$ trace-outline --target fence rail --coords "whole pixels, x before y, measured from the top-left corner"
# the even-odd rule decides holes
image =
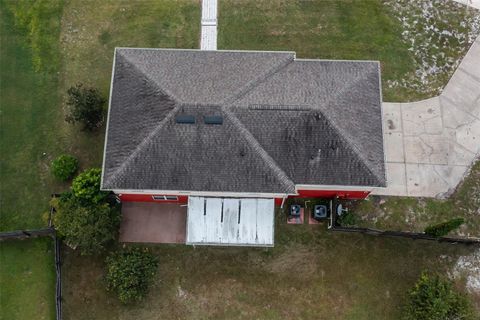
[[[56,320],[61,320],[62,318],[62,295],[61,272],[61,242],[58,237],[54,234],[54,240],[55,260],[56,282]]]
[[[329,230],[338,232],[361,233],[375,236],[396,237],[401,237],[405,238],[427,240],[440,242],[455,243],[460,243],[474,245],[480,245],[480,238],[465,238],[443,237],[435,237],[428,235],[424,233],[406,232],[396,231],[380,230],[368,228],[352,227],[334,226]]]
[[[12,231],[0,232],[0,241],[11,239],[21,240],[26,239],[32,238],[49,236],[53,238],[54,244],[54,257],[55,261],[56,283],[55,297],[56,313],[56,320],[62,320],[62,294],[61,271],[61,240],[57,237],[56,232],[54,228],[52,218],[55,213],[55,209],[51,206],[50,213],[48,223],[48,228],[31,230],[18,230]],[[52,194],[52,198],[59,195]]]
[[[52,236],[55,232],[53,228],[49,227],[49,228],[40,229],[28,230],[18,230],[12,231],[0,232],[0,241],[10,239],[24,239],[40,237],[48,236]]]

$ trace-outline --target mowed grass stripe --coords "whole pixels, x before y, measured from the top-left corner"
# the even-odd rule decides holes
[[[0,161],[0,175],[1,179],[0,190],[1,195],[0,218],[0,230],[6,230],[26,228],[37,228],[44,225],[41,219],[42,212],[48,208],[48,198],[53,189],[54,183],[49,173],[49,165],[51,160],[61,149],[61,141],[57,134],[56,128],[62,111],[59,101],[58,86],[58,74],[54,72],[34,71],[32,52],[26,31],[22,30],[15,24],[12,13],[6,3],[2,2],[1,19],[1,34],[0,67],[1,72],[0,91],[1,124],[0,147],[2,154]],[[50,18],[59,27],[60,16],[46,16],[47,24]],[[59,34],[59,28],[50,31]]]

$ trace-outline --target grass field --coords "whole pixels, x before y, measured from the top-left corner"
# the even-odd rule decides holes
[[[107,96],[114,46],[163,47],[197,47],[199,35],[199,4],[195,1],[101,1],[69,1],[41,0],[34,2],[1,0],[0,4],[1,24],[0,68],[1,72],[0,91],[1,125],[0,148],[2,155],[0,162],[1,183],[0,230],[43,227],[42,213],[47,210],[50,193],[64,191],[68,184],[56,183],[50,175],[49,166],[52,159],[64,152],[72,153],[79,158],[81,167],[100,166],[102,157],[104,128],[93,134],[88,134],[64,122],[63,103],[67,88],[79,81],[96,87]],[[52,252],[45,249],[46,245],[40,239],[30,242],[6,242],[0,244],[2,252],[0,264],[1,293],[0,319],[53,319],[55,311],[53,302],[55,283],[53,276]]]
[[[55,318],[55,277],[54,264],[53,241],[49,238],[43,238],[41,239],[0,242],[0,319],[4,320],[25,319],[34,319],[43,320]]]
[[[344,59],[380,60],[382,69],[383,95],[385,101],[402,101],[417,100],[438,94],[439,90],[438,86],[444,85],[454,70],[457,62],[469,47],[467,41],[460,43],[454,36],[466,37],[470,34],[478,32],[478,13],[451,1],[421,1],[427,6],[429,2],[435,2],[435,6],[425,10],[430,14],[427,19],[416,1],[400,0],[370,0],[366,1],[346,0],[286,1],[226,0],[219,3],[218,49],[274,50],[294,50],[299,58]],[[428,65],[437,71],[426,80],[420,78]],[[425,55],[432,59],[442,55],[449,63],[434,59],[438,66],[430,60],[423,62]],[[415,37],[414,46],[403,32]],[[411,25],[402,24],[400,19],[406,19]],[[424,54],[417,58],[417,52]],[[442,34],[443,28],[449,32]],[[439,29],[434,32],[432,26]]]
[[[13,2],[0,1],[0,28],[1,32],[0,61],[1,78],[0,85],[1,130],[0,145],[2,152],[0,163],[1,184],[0,230],[8,230],[26,228],[36,228],[44,226],[41,216],[42,212],[48,208],[48,198],[50,193],[63,186],[54,182],[48,171],[50,159],[61,151],[63,142],[55,128],[62,119],[59,111],[58,76],[55,70],[47,71],[43,70],[35,71],[34,54],[24,30],[15,24],[10,6]],[[53,243],[50,238],[32,240],[0,242],[0,319],[55,319],[55,289]],[[61,9],[52,15],[45,15],[44,22],[59,26],[49,31],[54,34],[59,32]],[[50,67],[58,69],[58,64]],[[52,44],[58,45],[58,41]]]
[[[0,190],[2,197],[2,204],[0,208],[0,230],[27,228],[34,228],[42,226],[41,213],[48,208],[48,196],[58,185],[54,182],[49,173],[49,164],[52,158],[59,153],[63,142],[56,129],[62,119],[58,87],[59,83],[57,73],[59,66],[51,72],[34,72],[32,51],[29,46],[28,38],[24,36],[25,32],[15,25],[12,13],[6,5],[13,3],[2,1],[1,20],[1,38],[0,65],[1,75],[0,90],[1,110],[2,114],[1,123],[0,149],[2,153],[0,164],[1,179]],[[52,28],[51,33],[59,32],[60,17],[59,14],[45,17],[58,25],[56,30]]]
[[[113,295],[105,292],[102,276],[103,264],[100,257],[90,258],[81,257],[70,250],[66,252],[66,264],[64,268],[65,296],[65,318],[74,319],[239,319],[398,319],[406,292],[413,284],[422,270],[436,271],[444,274],[451,269],[460,255],[468,253],[471,249],[459,246],[401,239],[378,238],[354,234],[336,234],[326,231],[324,225],[308,226],[286,225],[284,214],[277,218],[275,247],[270,249],[195,247],[161,245],[151,247],[159,257],[160,265],[156,281],[145,301],[134,306],[122,306]],[[461,289],[464,281],[460,279],[457,283]]]

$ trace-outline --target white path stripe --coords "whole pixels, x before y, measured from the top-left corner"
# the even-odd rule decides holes
[[[201,42],[200,49],[203,50],[216,50],[217,48],[217,29],[216,25],[214,26],[202,26],[201,38]]]
[[[202,10],[201,29],[200,50],[217,50],[217,0],[202,0]]]
[[[470,6],[477,9],[480,9],[480,0],[453,0],[455,1],[465,5]]]

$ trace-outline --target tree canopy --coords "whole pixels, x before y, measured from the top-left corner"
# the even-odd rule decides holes
[[[71,191],[63,193],[60,198],[54,199],[52,203],[56,210],[54,217],[54,224],[59,234],[65,238],[65,242],[70,246],[74,248],[78,248],[82,254],[92,254],[104,250],[107,244],[115,239],[117,234],[120,221],[120,214],[118,206],[114,203],[111,204],[107,202],[108,193],[100,190],[101,169],[94,168],[85,171],[76,177],[72,183]]]
[[[403,320],[467,320],[474,319],[472,306],[466,296],[456,291],[449,280],[444,279],[437,275],[430,275],[424,272],[413,288],[409,293],[408,302],[404,309]]]
[[[68,113],[65,119],[67,122],[74,123],[81,122],[85,130],[92,131],[100,127],[103,123],[104,116],[103,115],[106,101],[95,88],[87,88],[80,84],[75,85],[67,90],[68,98],[66,103],[68,108]]]
[[[157,258],[146,249],[134,248],[130,248],[111,253],[106,260],[107,269],[106,276],[107,289],[116,293],[119,299],[124,303],[134,302],[143,299],[148,291],[148,288],[153,281],[157,269],[158,263]]]
[[[72,191],[75,197],[85,203],[90,204],[94,204],[99,203],[107,197],[108,193],[100,190],[101,178],[101,169],[96,168],[92,168],[84,171],[75,178],[72,183]]]
[[[69,179],[74,175],[78,168],[78,160],[73,156],[64,154],[52,161],[51,169],[52,173],[56,178],[60,180],[65,181]]]
[[[120,221],[120,216],[118,208],[112,207],[107,203],[102,203],[85,205],[70,192],[65,192],[60,198],[56,199],[54,205],[56,209],[54,217],[54,224],[59,234],[65,238],[65,242],[70,246],[76,249],[78,248],[82,254],[93,254],[104,250],[107,244],[114,240],[117,234]]]

